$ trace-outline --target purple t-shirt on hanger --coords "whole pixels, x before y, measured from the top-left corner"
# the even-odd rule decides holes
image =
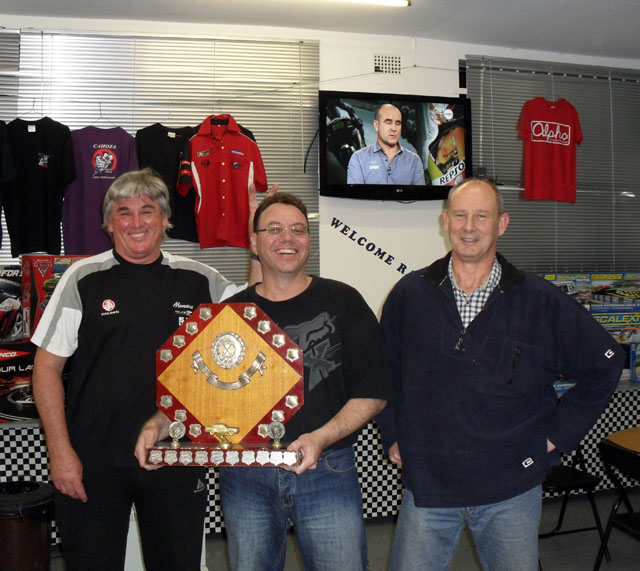
[[[65,255],[93,255],[112,248],[111,240],[102,228],[102,203],[106,192],[114,180],[122,174],[138,168],[134,138],[120,127],[104,128],[89,126],[72,132],[75,163],[77,178],[65,191],[62,223]]]

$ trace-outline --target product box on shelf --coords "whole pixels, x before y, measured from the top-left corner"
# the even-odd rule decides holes
[[[22,255],[22,295],[23,317],[23,339],[28,340],[34,331],[49,300],[54,289],[63,273],[69,268],[71,264],[86,257],[82,256],[28,255]]]
[[[618,304],[640,305],[640,272],[630,272],[588,273],[564,273],[542,274],[543,278],[549,281],[585,305],[599,305]]]
[[[602,305],[592,305],[589,310],[591,314],[621,345],[627,353],[627,358],[625,369],[628,369],[628,378],[633,381],[639,381],[635,372],[636,362],[636,357],[637,347],[640,342],[640,305],[620,304],[604,304]],[[626,370],[623,379],[627,374]]]
[[[14,342],[12,343],[0,343],[0,423],[38,419],[31,388],[31,377],[36,347],[28,342]]]
[[[12,265],[8,266],[0,266],[0,343],[18,341],[22,339],[23,331],[23,325],[21,295],[21,266],[17,265]]]
[[[545,280],[549,281],[568,295],[569,295],[584,305],[588,304],[590,298],[591,286],[590,273],[546,273],[541,275]]]
[[[584,305],[601,325],[606,328],[621,345],[627,354],[626,364],[621,378],[638,382],[636,371],[636,358],[637,348],[640,344],[640,272],[583,272],[579,273],[553,273],[541,274],[543,278],[552,283]]]
[[[610,305],[598,305],[592,306],[589,310],[592,316],[620,342],[627,343],[640,341],[640,305],[612,304]]]
[[[591,279],[592,285],[591,304],[616,304],[640,305],[640,272],[625,272],[623,273],[597,274],[593,274]]]

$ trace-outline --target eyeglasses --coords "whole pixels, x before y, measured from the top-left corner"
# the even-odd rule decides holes
[[[263,229],[256,230],[256,233],[265,232],[271,236],[277,236],[285,233],[288,229],[291,236],[301,237],[308,234],[309,230],[307,226],[298,223],[290,226],[289,227],[275,224],[270,225]]]

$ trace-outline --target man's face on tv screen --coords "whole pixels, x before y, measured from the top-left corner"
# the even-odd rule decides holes
[[[383,105],[378,112],[378,118],[374,120],[374,127],[377,131],[378,141],[381,146],[385,146],[392,147],[398,144],[401,135],[402,123],[402,116],[400,111],[395,107],[391,105]]]

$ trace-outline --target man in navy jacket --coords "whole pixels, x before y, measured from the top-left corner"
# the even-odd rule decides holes
[[[509,224],[498,188],[484,180],[470,179],[451,190],[443,216],[452,249],[446,257],[401,279],[391,292],[383,308],[382,321],[398,383],[399,400],[377,417],[391,460],[403,468],[404,497],[398,521],[391,562],[391,569],[445,569],[453,557],[461,530],[468,524],[484,569],[537,570],[537,539],[541,508],[541,484],[552,465],[559,462],[559,451],[571,452],[600,415],[617,384],[623,364],[623,353],[616,342],[578,303],[545,280],[518,270],[497,252],[497,242]],[[560,373],[575,379],[577,385],[558,402],[552,383]]]

